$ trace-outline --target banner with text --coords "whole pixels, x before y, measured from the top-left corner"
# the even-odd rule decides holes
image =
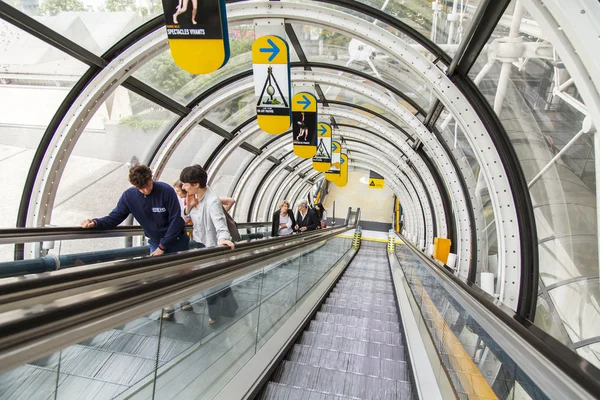
[[[326,172],[331,168],[332,146],[332,129],[330,125],[326,123],[318,123],[317,128],[317,149],[312,161],[313,167],[316,171],[322,172]]]
[[[181,0],[163,0],[164,15],[168,40],[173,59],[179,67],[193,74],[207,74],[213,72],[226,64],[230,53],[225,0],[206,0],[200,3],[200,10],[197,1]]]
[[[301,158],[311,158],[316,154],[317,130],[317,99],[313,94],[306,92],[300,92],[293,96],[292,103],[293,142],[293,148],[296,155]]]

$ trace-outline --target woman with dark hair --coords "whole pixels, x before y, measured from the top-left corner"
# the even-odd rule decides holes
[[[275,211],[273,215],[273,220],[272,227],[271,236],[282,236],[291,234],[293,231],[293,227],[296,225],[294,215],[293,217],[293,212],[289,211],[290,205],[287,200],[282,200],[279,205],[279,210]]]
[[[326,228],[326,221],[327,217],[325,208],[323,207],[322,203],[317,203],[315,206],[315,210],[317,214],[318,224],[319,228]]]

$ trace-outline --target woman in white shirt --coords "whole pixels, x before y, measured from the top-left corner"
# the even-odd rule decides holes
[[[293,227],[296,225],[295,220],[293,213],[289,211],[290,205],[288,200],[282,200],[279,205],[279,210],[275,211],[273,215],[273,220],[272,227],[271,236],[283,236],[291,234],[293,231]]]

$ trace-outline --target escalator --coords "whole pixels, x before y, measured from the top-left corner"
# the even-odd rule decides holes
[[[275,328],[285,321],[284,316],[300,297],[304,295],[350,247],[351,239],[338,238],[325,230],[319,233],[297,236],[282,245],[292,256],[282,258],[212,288],[209,295],[204,290],[186,298],[192,306],[193,311],[183,311],[177,306],[171,318],[162,319],[162,310],[158,309],[43,357],[29,362],[0,375],[0,399],[20,399],[77,398],[104,399],[137,397],[144,398],[147,390],[161,392],[161,385],[154,385],[153,379],[158,376],[170,393],[169,398],[180,398],[185,390],[200,390],[197,385],[216,371],[232,373],[230,361],[239,363],[239,356],[256,348],[258,339],[264,343]],[[213,325],[208,320],[208,303],[212,297],[222,304],[236,304],[230,315],[221,315]],[[257,243],[239,246],[237,258],[250,257],[257,252]],[[299,270],[302,257],[322,260],[321,265]],[[277,250],[281,237],[265,241],[266,252],[271,249]],[[61,271],[66,276],[86,273],[85,269],[81,267]],[[206,259],[214,260],[214,252],[203,250],[190,251],[197,254],[207,253]],[[187,381],[180,371],[191,370],[193,364],[193,375]],[[299,246],[298,257],[293,254],[293,241],[306,245]],[[14,278],[8,283],[19,284],[25,283]],[[192,269],[186,268],[175,274],[189,273]],[[123,267],[129,261],[125,260],[116,265]],[[41,274],[48,278],[57,278],[51,274]],[[340,233],[349,228],[338,228],[336,232]],[[330,240],[317,239],[332,235]],[[24,276],[22,280],[26,281],[33,276]],[[212,266],[215,262],[210,260],[206,266]],[[52,293],[51,284],[46,291]],[[62,296],[58,290],[55,296]],[[168,398],[160,394],[158,398]]]
[[[261,396],[263,400],[313,398],[308,396],[333,395],[338,399],[408,399],[419,398],[414,395],[411,368],[406,349],[387,258],[385,243],[363,242],[361,248],[313,319],[272,376]]]
[[[0,280],[0,399],[310,399],[577,399],[598,398],[598,371],[546,336],[542,342],[532,327],[519,323],[476,288],[466,286],[409,243],[391,234],[388,243],[360,240],[360,233],[354,231],[359,214],[354,214],[354,224],[286,238],[267,239],[222,252],[195,250],[181,254],[99,264],[92,275],[86,267]],[[229,313],[222,312],[214,325],[209,323],[208,308],[216,300],[221,306],[236,305]],[[162,318],[163,307],[176,305],[172,318]],[[193,311],[180,310],[179,303],[189,300]]]

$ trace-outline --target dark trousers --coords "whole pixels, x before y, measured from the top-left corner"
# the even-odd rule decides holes
[[[175,242],[167,247],[165,253],[173,253],[181,251],[185,251],[189,250],[189,244],[190,238],[183,231],[182,234],[177,238]],[[149,239],[150,253],[152,253],[158,248],[159,244],[151,239]]]

